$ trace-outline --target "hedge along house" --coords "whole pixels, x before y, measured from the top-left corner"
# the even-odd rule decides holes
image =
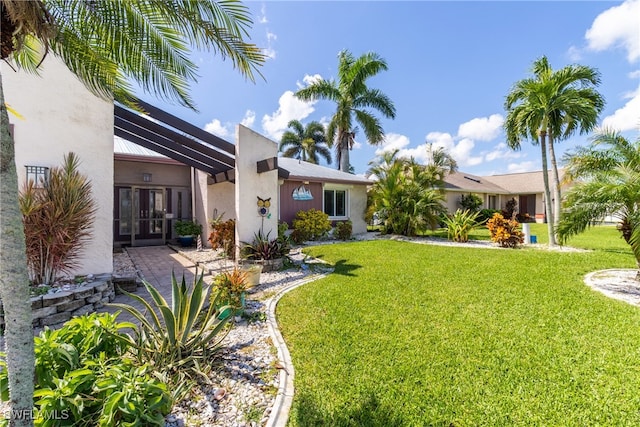
[[[517,205],[516,211],[522,215],[527,214],[532,220],[541,223],[546,221],[545,212],[544,184],[542,171],[485,176],[477,176],[462,172],[458,172],[448,175],[445,180],[446,204],[448,212],[453,212],[460,207],[461,195],[475,194],[483,200],[482,208],[495,209],[505,209],[507,202],[512,199],[516,199]],[[561,183],[563,178],[563,172],[562,168],[559,172]],[[548,175],[551,181],[551,170]]]

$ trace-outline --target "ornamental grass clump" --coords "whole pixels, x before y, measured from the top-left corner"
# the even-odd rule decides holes
[[[70,272],[77,267],[83,246],[91,236],[91,231],[97,208],[92,197],[91,184],[88,178],[78,171],[80,162],[76,154],[71,152],[64,156],[63,166],[52,168],[48,179],[40,182],[27,181],[19,197],[19,204],[23,219],[26,243],[26,255],[31,283],[51,285],[59,275]]]
[[[524,234],[519,230],[520,224],[514,219],[507,220],[499,213],[495,213],[493,217],[487,222],[487,227],[489,230],[491,237],[491,241],[498,243],[501,247],[510,248],[516,248],[518,244],[524,243]]]

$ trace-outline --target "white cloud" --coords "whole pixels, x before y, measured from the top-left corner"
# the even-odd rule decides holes
[[[581,60],[582,58],[582,54],[581,49],[575,46],[570,46],[567,52],[567,56],[568,56],[570,60],[576,62]]]
[[[301,89],[309,85],[318,81],[323,80],[322,76],[320,74],[316,74],[312,75],[305,74],[305,75],[302,80],[302,82],[298,81],[296,82],[297,88]]]
[[[628,75],[629,78],[632,79],[640,78],[640,70],[634,70],[636,71],[629,72]]]
[[[462,138],[468,138],[473,140],[486,141],[490,141],[494,139],[499,135],[504,119],[501,114],[494,114],[488,117],[476,118],[460,125],[458,131],[458,136]]]
[[[484,159],[490,162],[499,159],[514,159],[522,157],[522,152],[517,152],[509,148],[506,143],[502,142],[495,146],[493,150],[485,154]]]
[[[245,126],[251,129],[254,124],[256,116],[255,112],[251,110],[247,110],[244,117],[243,118],[240,123],[244,126]]]
[[[301,120],[310,115],[314,110],[315,101],[309,102],[302,101],[295,97],[293,91],[285,91],[279,100],[279,107],[272,115],[264,115],[262,119],[262,127],[267,136],[272,139],[278,141],[286,129],[288,122],[294,119]]]
[[[640,27],[638,21],[640,14],[640,0],[628,0],[618,6],[613,7],[598,15],[585,35],[588,43],[588,48],[595,51],[602,51],[611,48],[622,48],[626,50],[628,62],[633,62],[640,59]]]
[[[540,169],[533,161],[524,161],[519,163],[512,163],[508,164],[507,169],[509,173],[517,173],[535,171]]]
[[[376,149],[375,154],[380,155],[386,152],[390,152],[395,150],[399,150],[403,149],[408,146],[410,142],[408,137],[404,135],[392,133],[385,134],[385,139],[380,147]]]
[[[618,109],[611,115],[604,118],[602,122],[602,126],[620,131],[626,131],[640,128],[640,89],[637,89],[634,93],[630,94],[628,102],[622,107]]]
[[[269,22],[267,17],[266,14],[266,5],[264,2],[261,6],[260,12],[260,16],[258,18],[258,22],[261,24],[265,24]]]
[[[263,54],[268,58],[271,59],[275,59],[277,55],[277,53],[273,46],[273,44],[277,39],[277,35],[267,30],[266,35],[267,43],[267,47],[262,49]]]
[[[204,130],[208,132],[218,136],[222,138],[225,138],[231,135],[230,124],[222,124],[219,119],[214,119],[205,125]]]
[[[479,164],[483,161],[483,156],[473,156],[472,154],[475,144],[473,140],[469,138],[463,138],[456,143],[455,139],[448,133],[432,132],[426,135],[426,142],[433,144],[433,148],[443,148],[458,162],[459,166],[474,166]]]

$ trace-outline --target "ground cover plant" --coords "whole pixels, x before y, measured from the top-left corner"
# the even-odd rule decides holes
[[[590,271],[607,268],[634,268],[629,248],[619,247],[615,227],[598,227],[592,231],[607,237],[597,250],[586,252],[558,252],[532,249],[506,250],[435,246],[393,241],[370,241],[308,248],[309,253],[333,264],[337,270],[331,276],[299,288],[285,295],[278,305],[277,316],[296,368],[296,392],[289,423],[294,426],[317,425],[440,425],[445,426],[500,425],[638,425],[640,421],[639,371],[640,309],[608,298],[584,286],[583,276]]]

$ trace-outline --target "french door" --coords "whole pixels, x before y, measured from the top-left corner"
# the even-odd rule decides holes
[[[168,229],[165,217],[167,203],[166,199],[167,191],[163,188],[116,187],[115,192],[116,221],[114,233],[115,241],[130,241],[132,245],[138,244],[162,243],[168,236]]]

